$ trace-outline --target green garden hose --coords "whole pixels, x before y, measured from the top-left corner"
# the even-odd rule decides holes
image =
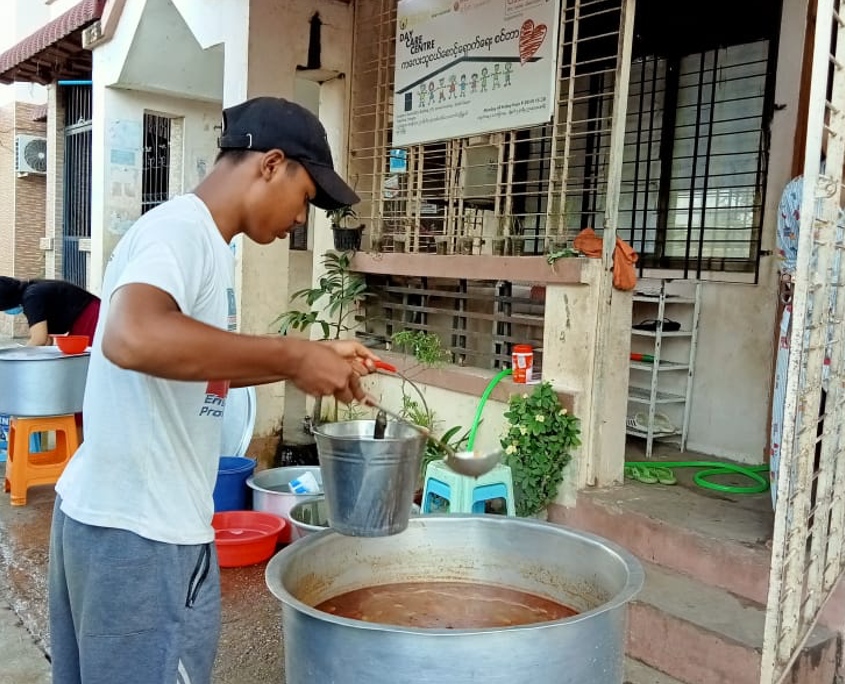
[[[467,443],[467,451],[472,451],[474,444],[477,430],[480,423],[483,410],[487,400],[497,384],[505,377],[512,374],[512,369],[508,368],[501,371],[491,379],[480,398],[476,413],[472,424]]]
[[[626,461],[625,466],[634,466],[671,469],[676,468],[702,468],[693,476],[693,481],[700,487],[721,492],[736,494],[756,494],[766,492],[769,488],[769,480],[759,473],[769,473],[769,465],[753,466],[742,466],[728,463],[709,461]],[[754,484],[750,486],[734,486],[717,483],[706,478],[725,475],[738,474],[751,480]]]
[[[756,494],[766,492],[769,488],[769,479],[760,474],[769,472],[769,465],[753,466],[742,466],[729,463],[710,461],[626,461],[625,467],[633,466],[670,469],[677,468],[698,468],[702,470],[694,474],[693,481],[701,488],[732,494]],[[468,438],[467,450],[472,451],[484,407],[495,386],[505,377],[512,374],[512,369],[504,369],[492,378],[480,398]],[[755,483],[749,486],[734,486],[711,481],[709,478],[733,474],[740,475]]]

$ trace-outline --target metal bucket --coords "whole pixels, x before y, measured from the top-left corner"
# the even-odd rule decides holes
[[[324,491],[328,505],[328,520],[333,529],[344,535],[360,537],[376,537],[398,534],[407,528],[422,455],[427,439],[411,427],[395,422],[388,423],[384,439],[374,439],[375,420],[357,420],[322,424],[313,429],[320,460]]]
[[[328,530],[309,535],[276,555],[269,563],[264,575],[270,591],[282,602],[286,684],[436,684],[511,684],[519,681],[534,684],[622,684],[624,676],[627,605],[642,588],[644,577],[641,565],[630,553],[599,537],[548,523],[502,516],[429,515],[412,518],[404,534],[379,539],[352,539]],[[475,629],[439,629],[413,628],[351,619],[314,609],[323,601],[366,587],[396,583],[462,581],[509,588],[554,600],[581,612],[569,618],[519,626]]]

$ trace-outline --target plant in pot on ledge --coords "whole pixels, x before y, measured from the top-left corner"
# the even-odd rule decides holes
[[[350,271],[352,252],[327,252],[323,258],[324,274],[319,278],[318,286],[297,291],[291,297],[292,301],[302,300],[310,308],[306,311],[292,310],[280,315],[274,322],[280,334],[285,335],[294,330],[305,332],[310,330],[312,326],[319,326],[323,340],[335,340],[343,338],[355,327],[355,323],[361,318],[360,307],[370,294],[364,275]],[[316,398],[313,413],[304,429],[310,439],[310,425],[325,420],[338,420],[340,411],[337,400],[325,415],[322,400]],[[349,419],[356,417],[350,414]]]
[[[329,210],[325,213],[330,220],[332,225],[333,237],[335,249],[342,251],[356,251],[360,250],[363,231],[365,227],[363,223],[355,225],[350,225],[350,222],[354,222],[358,220],[358,216],[356,212],[352,207],[347,205],[333,210]]]
[[[505,416],[508,422],[507,431],[500,441],[505,453],[505,463],[511,467],[514,486],[514,496],[517,515],[524,517],[535,516],[554,500],[564,476],[563,471],[571,459],[572,450],[580,445],[580,421],[561,406],[557,393],[548,382],[544,382],[534,388],[532,392],[511,396]]]
[[[440,440],[458,452],[466,445],[470,431],[459,425],[454,426],[440,434],[438,427],[439,421],[436,417],[435,412],[428,407],[424,395],[420,389],[407,375],[412,369],[402,375],[402,398],[403,406],[400,413],[403,417],[440,435]],[[436,367],[449,359],[449,351],[442,346],[439,336],[419,330],[409,330],[405,329],[392,335],[391,344],[400,351],[413,357],[421,367]],[[446,454],[438,444],[428,440],[420,465],[415,502],[421,505],[422,488],[427,467],[430,462],[444,458]],[[412,386],[416,395],[411,395],[407,390],[406,384]]]

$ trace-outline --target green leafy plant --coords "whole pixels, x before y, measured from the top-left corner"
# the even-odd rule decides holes
[[[557,261],[563,258],[571,258],[580,256],[581,252],[573,248],[566,248],[559,251],[552,252],[547,255],[546,258],[548,264],[553,265]]]
[[[358,219],[357,213],[351,206],[347,205],[335,209],[326,211],[326,215],[334,226],[341,228],[351,228],[355,226],[348,225],[348,221],[353,221]]]
[[[403,394],[403,407],[399,414],[414,423],[436,432],[438,422],[435,418],[434,413],[425,406],[411,398],[407,394]],[[422,486],[428,464],[435,460],[443,459],[446,455],[445,451],[438,443],[428,440],[421,461],[418,481],[418,485]],[[470,431],[466,430],[459,436],[459,432],[465,428],[459,425],[452,427],[439,436],[440,440],[456,451],[462,450],[467,443]]]
[[[406,354],[410,353],[421,365],[434,366],[445,362],[449,356],[449,351],[443,348],[439,336],[419,330],[410,330],[406,329],[393,334],[391,338],[391,343]]]
[[[422,366],[433,367],[445,362],[449,357],[449,350],[443,349],[439,336],[422,331],[406,329],[396,333],[391,338],[391,343],[403,353],[411,355]],[[428,428],[433,431],[437,430],[437,421],[434,413],[425,402],[423,393],[409,377],[402,373],[402,397],[403,407],[400,412],[402,416],[417,424]],[[422,484],[427,466],[431,461],[444,458],[446,454],[440,446],[429,440],[423,454],[419,476],[419,484]],[[462,426],[453,426],[441,436],[441,440],[456,450],[460,450],[466,443],[469,435],[469,429],[459,436]],[[414,389],[419,397],[419,402],[408,393],[409,384]]]
[[[292,301],[302,300],[310,307],[308,311],[292,310],[281,315],[274,321],[280,334],[285,335],[291,330],[307,331],[312,325],[318,325],[322,332],[322,339],[340,339],[343,334],[353,329],[353,322],[358,320],[359,308],[370,294],[365,277],[361,274],[350,271],[351,253],[345,252],[327,252],[323,257],[324,275],[320,278],[318,287],[302,289],[292,294]],[[321,308],[317,309],[312,308],[322,303]]]
[[[320,277],[317,287],[302,289],[292,294],[291,301],[302,301],[309,306],[309,310],[291,310],[279,316],[273,324],[278,326],[278,333],[286,335],[292,330],[307,331],[313,326],[318,326],[324,340],[339,339],[352,330],[360,319],[361,304],[371,295],[364,275],[350,271],[352,253],[348,252],[327,252],[323,258],[324,274]],[[315,405],[314,415],[322,417],[322,403],[319,397]],[[335,400],[333,414],[336,421],[338,414],[338,402]]]
[[[580,445],[580,421],[561,406],[558,396],[548,382],[543,382],[530,393],[511,396],[505,416],[508,422],[507,430],[500,443],[505,452],[505,462],[511,467],[515,493],[515,501],[517,516],[533,516],[554,500],[563,479],[563,469],[570,462],[572,450]]]

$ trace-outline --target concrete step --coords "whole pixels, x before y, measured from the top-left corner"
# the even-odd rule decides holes
[[[773,518],[769,494],[743,496],[706,493],[701,489],[682,486],[656,486],[627,481],[624,486],[580,491],[576,507],[549,506],[549,521],[594,533],[618,543],[642,559],[677,571],[762,605],[767,603],[771,553],[766,543],[771,537]],[[820,616],[820,624],[836,629],[845,623],[845,582],[841,582]]]
[[[686,684],[670,676],[660,672],[639,661],[630,658],[626,658],[625,677],[623,684]]]
[[[764,605],[767,599],[770,552],[764,544],[774,524],[770,503],[758,497],[746,497],[746,502],[704,495],[682,486],[662,487],[629,482],[623,486],[579,492],[576,507],[551,506],[548,513],[551,521],[597,534],[620,544],[642,559],[680,572]]]
[[[645,562],[646,584],[629,611],[628,656],[686,684],[759,684],[765,613],[763,606],[670,570]],[[833,684],[835,675],[838,647],[837,634],[818,626],[811,636],[790,680],[792,684]]]

